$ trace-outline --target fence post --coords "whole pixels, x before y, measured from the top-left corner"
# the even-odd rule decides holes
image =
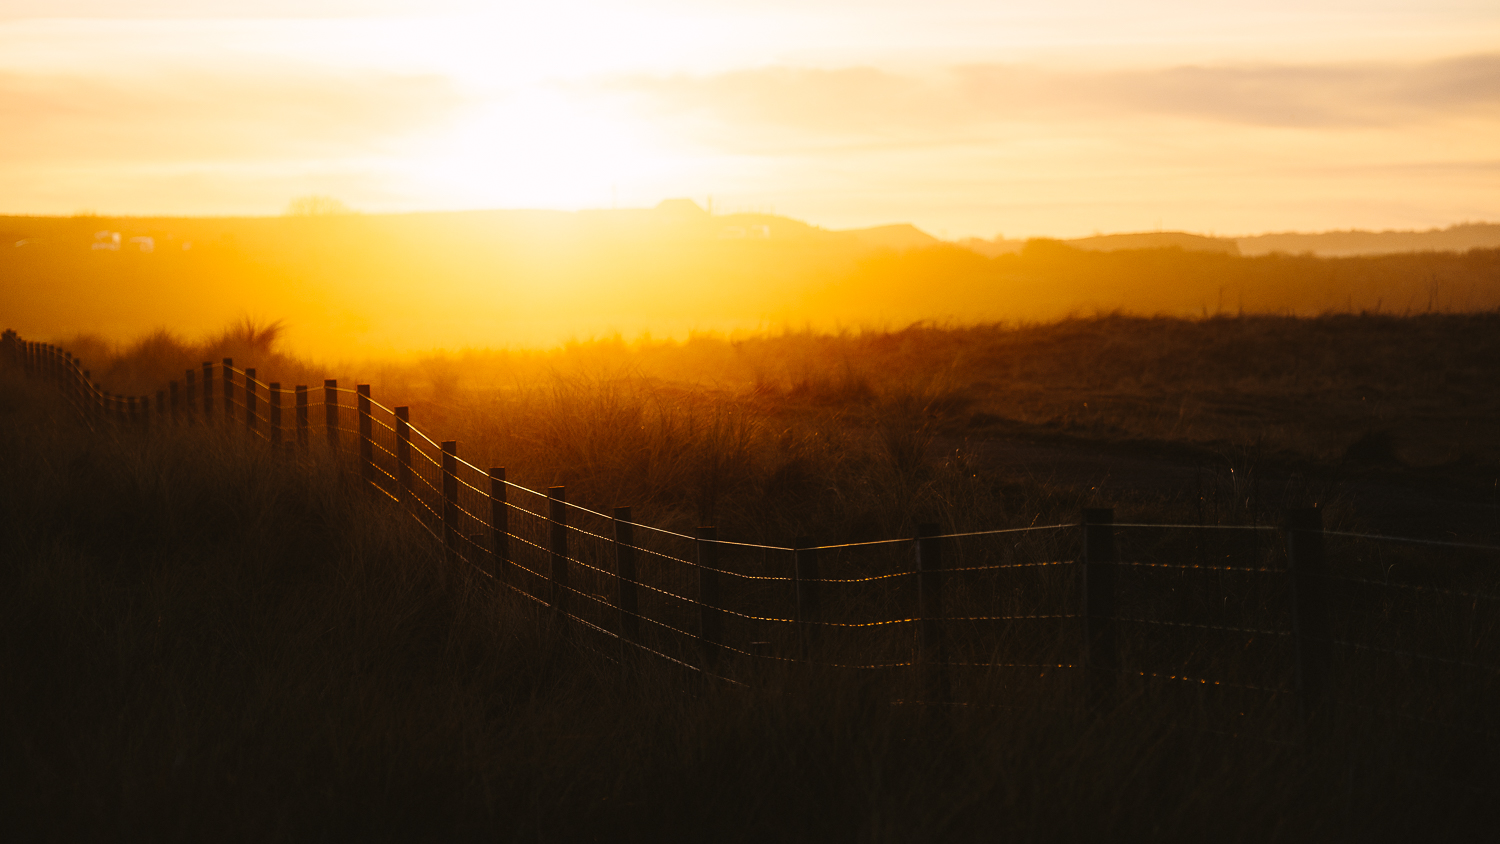
[[[403,503],[409,502],[412,494],[411,471],[411,457],[409,411],[409,406],[395,407],[396,425],[396,444],[397,476],[399,491]]]
[[[550,532],[550,551],[551,561],[548,596],[548,604],[560,612],[566,614],[570,603],[568,595],[569,581],[567,516],[565,486],[555,486],[548,489]]]
[[[282,419],[282,394],[280,382],[274,382],[269,385],[268,390],[270,436],[272,445],[275,450],[280,451],[283,442]]]
[[[702,652],[702,669],[711,674],[716,670],[719,659],[719,646],[724,644],[723,613],[719,606],[720,590],[717,533],[715,526],[701,526],[696,531],[696,546],[699,582],[698,587],[698,598],[700,614],[700,633]]]
[[[801,655],[804,659],[809,655],[818,637],[818,622],[822,620],[820,600],[820,580],[817,551],[813,546],[813,538],[805,536],[795,538],[793,572],[794,584],[795,616],[799,632]]]
[[[337,453],[339,443],[338,420],[339,413],[337,387],[337,381],[333,379],[326,379],[324,383],[325,425],[328,444],[331,452]]]
[[[78,396],[76,386],[76,382],[73,378],[73,360],[71,352],[64,352],[63,367],[63,372],[66,382],[63,386],[63,392],[70,403],[74,405],[76,412],[78,403]]]
[[[103,394],[99,387],[90,380],[90,373],[85,371],[85,379],[89,382],[90,397],[90,418],[95,425],[102,426],[105,420],[104,399]]]
[[[96,425],[99,421],[99,397],[96,385],[92,383],[89,372],[85,371],[83,375],[86,400],[86,416],[91,425]]]
[[[72,382],[75,399],[80,414],[86,418],[88,416],[87,383],[84,377],[81,360],[73,357],[70,375]]]
[[[1321,511],[1318,507],[1288,510],[1285,531],[1291,587],[1293,631],[1297,657],[1297,685],[1299,714],[1305,739],[1313,735],[1310,727],[1319,710],[1326,687],[1331,648],[1328,613],[1328,586]]]
[[[213,400],[213,364],[205,361],[202,365],[203,378],[202,393],[205,425],[211,424],[212,420]]]
[[[179,382],[172,379],[169,383],[169,400],[172,420],[175,424],[180,423],[180,403]]]
[[[139,419],[137,401],[137,397],[131,396],[124,399],[127,403],[127,415],[128,425],[131,430],[137,430],[139,427]]]
[[[1114,508],[1084,508],[1083,513],[1083,557],[1082,614],[1084,633],[1084,659],[1090,704],[1096,705],[1102,702],[1109,689],[1117,685],[1119,661],[1115,632],[1117,564],[1119,560],[1113,526]]]
[[[640,633],[636,562],[631,507],[614,507],[613,514],[613,534],[616,563],[616,602],[619,618],[619,633],[623,642],[640,644]]]
[[[442,511],[444,542],[449,562],[455,562],[459,556],[458,537],[458,526],[457,441],[443,441],[441,445],[441,460],[443,507]]]
[[[222,377],[223,419],[226,430],[232,429],[234,421],[233,404],[233,359],[227,357],[222,359]]]
[[[309,447],[310,434],[309,427],[309,410],[308,389],[307,385],[295,385],[296,418],[296,439],[298,447],[305,453]]]
[[[361,478],[367,487],[373,487],[375,482],[373,456],[370,384],[357,384],[359,435],[360,439],[359,448]]]
[[[943,617],[943,563],[939,524],[925,523],[918,526],[915,558],[918,583],[918,613],[916,659],[920,672],[921,692],[928,702],[944,702],[949,696],[947,669],[947,657]]]
[[[247,433],[252,434],[256,433],[258,424],[257,411],[257,405],[256,368],[248,368],[244,371],[245,377],[245,402],[246,414],[245,421]]]
[[[509,534],[506,477],[506,469],[502,467],[493,467],[488,469],[490,504],[490,545],[492,561],[492,574],[500,583],[510,583],[509,560]]]
[[[139,396],[140,412],[140,429],[143,434],[149,434],[151,422],[151,402],[149,396]]]
[[[185,421],[192,422],[197,404],[196,387],[196,372],[191,368],[186,370],[185,378],[184,397]]]

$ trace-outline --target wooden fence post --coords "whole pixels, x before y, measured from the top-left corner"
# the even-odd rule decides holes
[[[948,658],[944,633],[943,582],[943,564],[939,525],[930,523],[919,524],[915,548],[915,557],[918,585],[918,613],[916,659],[920,674],[921,693],[927,702],[944,703],[949,696],[947,665]]]
[[[179,382],[175,380],[169,381],[169,399],[171,411],[171,417],[174,424],[180,424],[181,403],[180,401],[181,397],[179,391]]]
[[[66,398],[77,410],[79,398],[76,381],[73,377],[74,364],[71,352],[64,352],[63,365],[63,391]]]
[[[87,381],[84,377],[81,360],[74,358],[72,362],[72,370],[70,374],[73,384],[73,391],[80,414],[86,418],[88,414],[88,400]]]
[[[567,513],[565,487],[555,486],[548,489],[550,532],[550,553],[551,561],[548,595],[548,604],[563,614],[568,614],[570,602],[568,592],[569,586]]]
[[[296,439],[298,447],[305,453],[309,447],[310,436],[309,423],[309,406],[308,387],[304,385],[295,385],[296,418]]]
[[[246,411],[245,422],[247,433],[252,435],[256,433],[258,425],[257,408],[257,381],[255,368],[248,368],[244,370],[245,378],[245,405]]]
[[[149,396],[139,396],[140,412],[140,429],[143,434],[149,434],[151,423],[151,402]]]
[[[1082,616],[1084,632],[1084,663],[1091,706],[1102,703],[1110,690],[1118,685],[1119,658],[1115,632],[1117,565],[1119,559],[1114,533],[1114,508],[1084,508],[1083,513],[1083,551]]]
[[[696,544],[698,571],[699,630],[702,650],[702,669],[711,675],[718,667],[720,646],[724,643],[724,621],[720,603],[719,558],[716,526],[701,526],[696,531]]]
[[[412,494],[410,430],[408,406],[395,407],[396,425],[396,444],[397,478],[400,496],[403,503],[409,502]]]
[[[357,384],[359,448],[361,479],[368,488],[375,485],[374,473],[370,384]]]
[[[1310,738],[1314,733],[1309,729],[1318,713],[1326,691],[1331,649],[1328,609],[1328,587],[1321,510],[1317,508],[1291,509],[1286,515],[1285,537],[1291,585],[1293,631],[1297,657],[1297,677],[1298,707],[1305,738]]]
[[[104,395],[97,385],[90,380],[90,373],[85,371],[85,379],[89,381],[90,401],[90,416],[95,425],[102,426],[106,419],[105,414]]]
[[[339,442],[338,420],[339,415],[337,381],[333,379],[326,379],[324,383],[325,422],[328,446],[332,452],[337,453]]]
[[[444,542],[449,562],[455,562],[459,556],[458,537],[458,520],[457,445],[456,441],[443,441],[441,445],[443,510],[442,510]]]
[[[283,441],[282,418],[282,394],[280,382],[272,382],[268,388],[270,439],[274,449],[280,451]]]
[[[232,429],[234,424],[233,377],[234,371],[232,358],[222,358],[222,401],[224,426],[227,430]]]
[[[197,405],[196,384],[196,372],[192,369],[187,369],[184,384],[184,409],[185,421],[193,422]]]
[[[206,425],[212,423],[213,397],[213,364],[205,361],[202,365],[203,378],[202,392],[204,415],[204,421]]]
[[[506,479],[506,469],[502,467],[490,467],[488,471],[490,506],[490,546],[492,561],[492,574],[500,583],[510,583],[512,579],[509,570],[509,533]]]
[[[636,562],[631,507],[614,507],[613,514],[613,540],[616,562],[616,606],[618,610],[618,631],[623,642],[640,644],[640,633]]]
[[[817,623],[822,620],[821,607],[821,587],[817,553],[811,537],[801,536],[794,541],[794,563],[793,567],[795,611],[795,617],[798,626],[801,655],[804,659],[811,653],[819,636],[820,629]]]

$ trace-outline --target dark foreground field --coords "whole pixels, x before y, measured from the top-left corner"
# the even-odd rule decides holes
[[[0,386],[0,677],[0,793],[7,825],[28,840],[364,839],[949,841],[954,840],[1424,840],[1496,829],[1493,742],[1465,742],[1352,714],[1326,722],[1308,740],[1184,729],[1184,705],[1145,686],[1096,708],[1072,694],[1040,694],[1018,707],[892,705],[898,689],[796,670],[768,671],[747,689],[703,682],[665,663],[627,657],[444,561],[426,534],[359,492],[333,463],[298,468],[257,448],[192,429],[153,439],[89,434],[72,423],[57,399],[7,371]],[[862,512],[904,523],[944,501],[1009,519],[1072,513],[1090,494],[1025,474],[988,489],[949,462],[931,467],[901,444],[938,448],[949,418],[932,431],[880,430],[878,454],[851,447],[834,483],[879,470],[884,487],[849,491],[855,503],[902,495],[902,478],[926,492]],[[765,484],[797,505],[808,492],[784,471],[736,488],[746,521],[770,513]],[[667,516],[686,505],[665,497],[654,507]],[[1163,498],[1158,516],[1188,506]]]

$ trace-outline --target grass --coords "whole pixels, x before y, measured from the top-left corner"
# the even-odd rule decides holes
[[[424,532],[358,490],[335,461],[293,464],[237,440],[190,428],[167,437],[93,436],[68,422],[56,399],[7,370],[1,383],[0,674],[8,678],[0,734],[5,817],[30,840],[151,839],[853,840],[1408,840],[1494,828],[1493,746],[1348,708],[1312,744],[1224,724],[1223,701],[1172,684],[1126,684],[1105,706],[1085,707],[1078,688],[995,671],[963,678],[974,707],[892,705],[901,683],[785,668],[761,668],[749,689],[704,682],[667,663],[618,651],[443,559]],[[781,338],[808,351],[801,361],[705,340],[706,348],[639,347],[628,380],[565,371],[492,392],[469,385],[463,403],[416,405],[475,450],[510,461],[524,480],[563,481],[585,501],[636,502],[643,521],[685,526],[711,515],[723,528],[858,537],[941,517],[954,527],[1075,518],[1088,492],[976,471],[933,445],[974,411],[962,379],[912,384],[960,333],[916,329],[894,335]],[[969,340],[1014,345],[1015,379],[1069,371],[1068,356],[1096,360],[1100,379],[1124,379],[1152,333],[1199,331],[1195,324],[1119,321],[976,332]],[[788,368],[702,391],[652,375],[650,354],[701,363],[714,354],[783,361]],[[1197,635],[1172,641],[1204,670],[1285,669],[1285,661],[1262,653],[1222,655]],[[1435,687],[1444,677],[1408,673],[1400,693],[1420,701],[1435,689],[1483,712],[1490,686]],[[1164,380],[1178,384],[1255,366],[1272,382],[1276,367],[1225,351]],[[1357,364],[1337,341],[1358,330],[1316,323],[1301,347],[1332,346],[1321,379]],[[1493,649],[1493,619],[1434,603],[1427,613]],[[1043,655],[1068,645],[1059,627],[1016,628],[1002,647]],[[1065,578],[1026,590],[991,582],[1019,607],[1035,606],[1077,586]],[[1484,331],[1473,330],[1476,375],[1449,382],[1446,395],[1489,383]],[[1226,487],[1220,518],[1233,522],[1264,505]],[[1243,623],[1260,623],[1276,597],[1238,591]],[[1126,636],[1132,658],[1185,658],[1166,646]],[[1183,581],[1131,587],[1196,607]],[[1286,712],[1249,699],[1240,718],[1274,725]],[[587,346],[525,363],[545,374]],[[1165,516],[1191,503],[1167,498],[1140,512]],[[1359,331],[1411,331],[1413,326],[1353,323]],[[1290,326],[1229,326],[1254,337]],[[999,598],[955,592],[953,605]],[[1454,336],[1464,322],[1420,329]]]

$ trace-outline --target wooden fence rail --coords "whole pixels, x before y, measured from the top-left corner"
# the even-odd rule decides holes
[[[1475,703],[1445,725],[1490,740],[1500,738],[1500,593],[1495,589],[1500,547],[1327,532],[1319,509],[1290,510],[1281,526],[1146,525],[1118,523],[1111,508],[1085,508],[1076,523],[946,534],[926,523],[911,538],[822,546],[803,536],[790,547],[726,541],[709,525],[689,535],[639,523],[625,505],[600,513],[570,501],[561,485],[540,492],[510,482],[503,467],[478,468],[461,458],[457,441],[435,441],[411,422],[409,407],[387,408],[374,400],[366,383],[351,390],[323,381],[323,424],[328,450],[350,461],[362,485],[434,532],[446,558],[634,650],[665,658],[698,673],[733,681],[764,660],[800,662],[838,671],[903,673],[913,679],[914,699],[937,703],[972,698],[975,670],[1076,683],[1090,705],[1106,705],[1129,683],[1165,683],[1291,701],[1302,735],[1311,736],[1340,700],[1379,698],[1381,677],[1403,670],[1460,674]],[[311,439],[309,389],[264,383],[226,357],[218,371],[208,362],[149,397],[116,397],[100,389],[71,353],[6,332],[0,338],[0,358],[27,377],[52,385],[87,427],[163,437],[179,426],[215,423],[229,434],[307,452]],[[1197,676],[1189,658],[1157,660],[1151,645],[1186,636],[1192,653],[1211,640],[1228,650],[1265,653],[1232,676]],[[1017,656],[1016,631],[1028,624],[1050,631],[1041,650]],[[1388,702],[1395,716],[1433,720],[1417,701]],[[340,437],[341,405],[356,412],[357,433]],[[1361,622],[1361,606],[1378,608],[1393,627]],[[1214,617],[1189,598],[1222,591]],[[1465,624],[1426,623],[1449,610],[1465,613]],[[1337,567],[1327,549],[1333,538],[1347,549]],[[281,410],[290,394],[295,413],[288,431]],[[1398,565],[1413,572],[1406,580],[1391,578]],[[1432,632],[1445,625],[1462,631],[1457,637]],[[1280,544],[1260,541],[1279,532]]]

